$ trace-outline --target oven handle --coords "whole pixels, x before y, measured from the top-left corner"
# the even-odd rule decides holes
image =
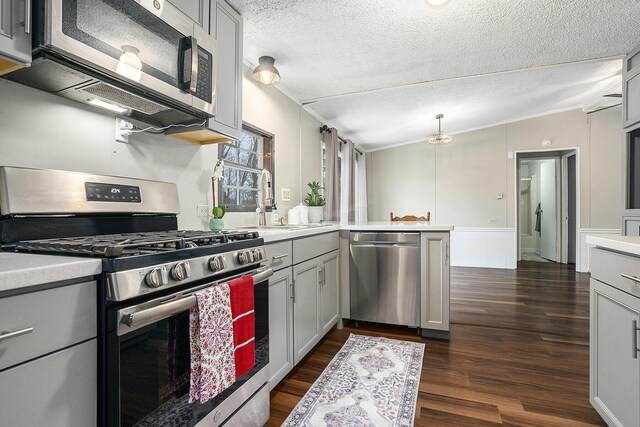
[[[186,310],[196,305],[197,301],[195,295],[189,295],[167,303],[151,308],[143,310],[123,316],[121,322],[130,328],[138,328],[148,325]],[[266,280],[273,275],[273,270],[270,268],[256,272],[252,277],[255,283],[259,283]],[[214,282],[211,286],[216,286],[221,283]]]

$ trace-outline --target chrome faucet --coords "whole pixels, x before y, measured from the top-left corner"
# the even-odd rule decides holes
[[[267,226],[266,215],[266,208],[273,206],[274,199],[273,196],[272,179],[272,175],[267,169],[263,169],[260,175],[259,181],[260,183],[260,199],[258,208],[259,218],[259,226]]]

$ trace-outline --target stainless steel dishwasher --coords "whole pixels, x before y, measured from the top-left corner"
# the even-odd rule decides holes
[[[352,319],[416,327],[420,326],[420,233],[364,232],[351,232],[350,237],[350,306]]]

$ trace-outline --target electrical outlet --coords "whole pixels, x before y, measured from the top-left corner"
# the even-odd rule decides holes
[[[491,224],[497,224],[497,219],[490,219],[489,222]]]
[[[209,206],[207,205],[197,205],[197,216],[200,217],[207,217],[209,214]]]
[[[115,141],[123,143],[129,143],[129,136],[133,127],[132,123],[122,118],[116,117],[115,122]]]
[[[287,202],[291,200],[291,190],[288,188],[282,188],[281,191],[281,198],[283,202]]]

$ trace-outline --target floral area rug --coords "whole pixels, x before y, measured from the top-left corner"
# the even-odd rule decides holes
[[[425,346],[419,343],[351,334],[348,340],[284,422],[283,426],[290,427],[306,426],[355,427],[413,426],[420,377]]]

